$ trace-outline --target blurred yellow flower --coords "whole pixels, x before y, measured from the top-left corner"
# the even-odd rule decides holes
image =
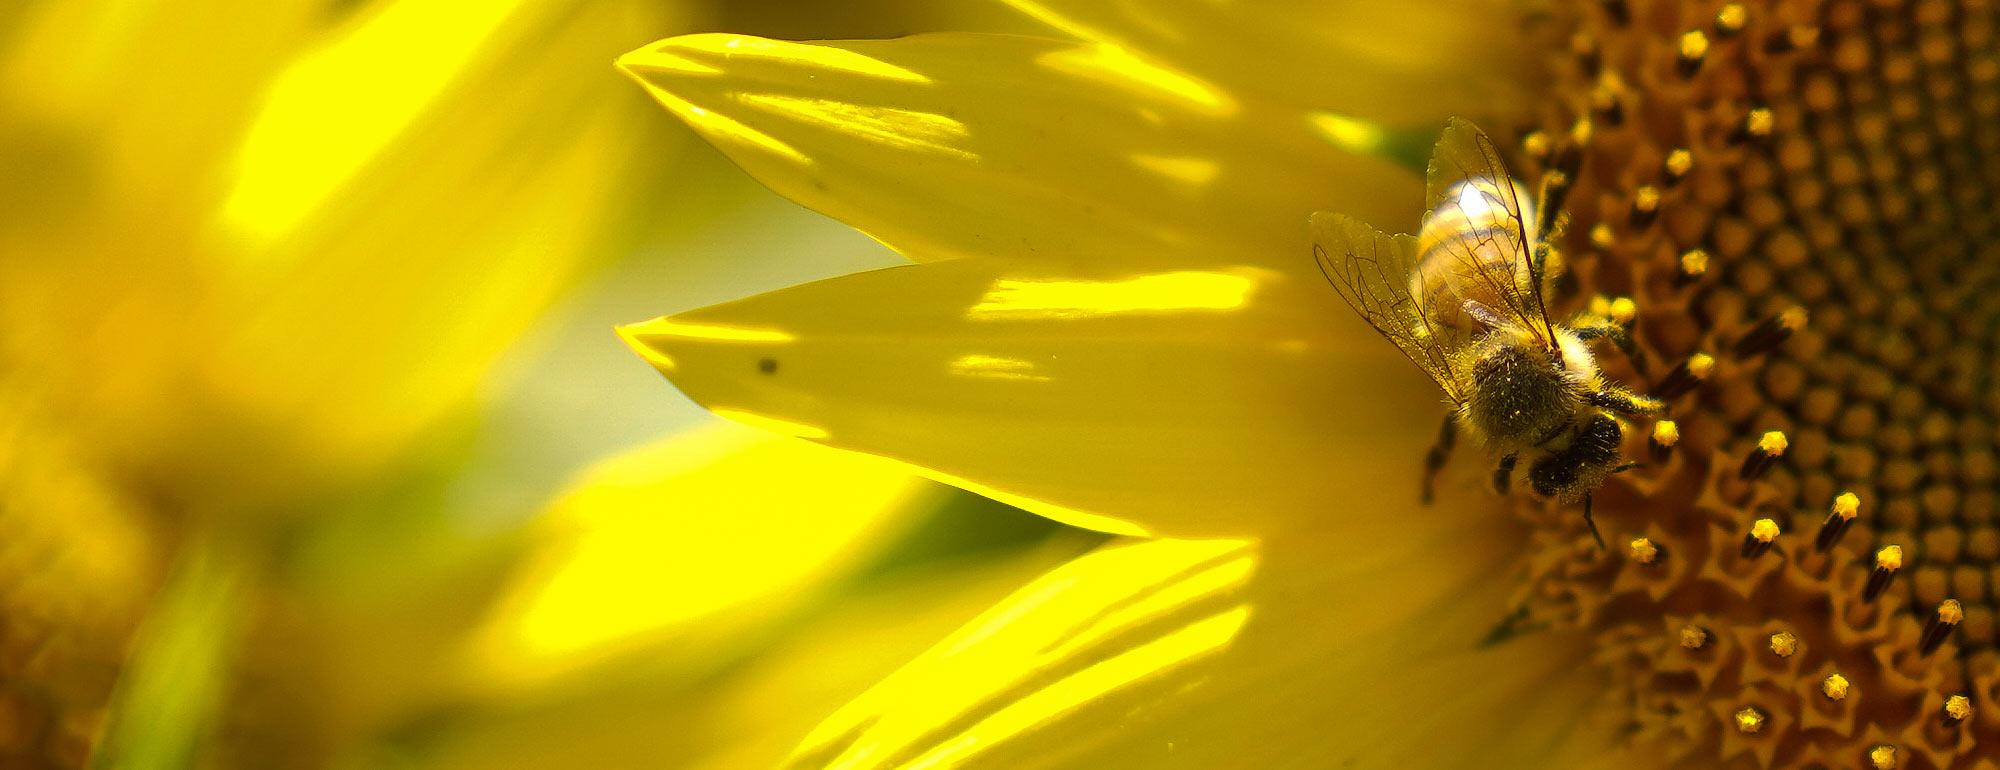
[[[792,757],[798,767],[1835,766],[1886,753],[1971,768],[2000,736],[1941,709],[1948,696],[2000,697],[1990,571],[2000,555],[1994,528],[1993,245],[1989,216],[1999,77],[1992,8],[1935,3],[1557,4],[1530,12],[1415,5],[1010,2],[1073,40],[953,34],[875,41],[792,43],[739,35],[678,36],[630,53],[619,62],[657,101],[774,190],[860,229],[921,264],[831,279],[625,327],[634,348],[690,397],[726,418],[906,463],[924,474],[1077,526],[1155,539],[1116,542],[1033,582],[822,722]],[[1432,510],[1415,506],[1416,460],[1440,409],[1415,370],[1359,327],[1312,267],[1304,223],[1313,210],[1345,211],[1391,231],[1408,230],[1422,208],[1402,126],[1439,124],[1452,113],[1498,127],[1515,172],[1532,182],[1556,161],[1582,161],[1567,207],[1565,309],[1628,294],[1638,347],[1606,365],[1672,400],[1676,426],[1626,447],[1655,465],[1605,484],[1597,515],[1622,538],[1654,544],[1643,560],[1594,548],[1572,513],[1524,500],[1484,505],[1463,481]],[[1921,541],[1926,567],[1877,566],[1871,549]],[[1883,504],[1878,519],[1839,512],[1845,487]],[[1819,684],[1837,673],[1863,695],[1830,704]]]
[[[9,253],[0,263],[0,423],[8,436],[0,532],[5,548],[0,752],[24,762],[81,768],[102,739],[104,766],[168,766],[188,761],[221,693],[274,530],[392,468],[466,406],[488,367],[544,306],[629,235],[630,191],[669,145],[640,120],[642,106],[599,75],[607,59],[681,12],[675,4],[396,0],[392,2],[36,2],[10,9],[0,63],[0,232]],[[135,665],[118,678],[135,626],[144,628]],[[123,707],[107,728],[105,706],[115,680]]]

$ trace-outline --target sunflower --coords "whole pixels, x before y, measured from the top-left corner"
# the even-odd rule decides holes
[[[618,88],[574,88],[609,55],[637,43],[629,30],[666,21],[672,8],[633,3],[518,2],[476,8],[431,0],[388,2],[29,2],[10,5],[0,50],[0,226],[8,253],[0,262],[0,473],[8,479],[0,508],[0,765],[33,767],[150,766],[188,762],[215,722],[256,590],[271,568],[280,533],[362,487],[406,471],[464,411],[496,358],[629,227],[611,187],[638,182],[647,166],[630,147],[649,133],[640,99],[617,100]]]
[[[1036,580],[825,720],[793,754],[799,767],[1245,766],[1982,766],[2000,739],[1985,711],[1996,691],[1995,360],[2000,263],[1991,229],[2000,57],[1989,3],[1887,2],[1638,4],[1625,0],[1474,9],[1344,4],[1258,9],[1189,2],[1153,6],[1012,2],[1059,33],[1047,39],[956,34],[877,41],[794,43],[727,35],[674,38],[628,54],[620,64],[664,105],[771,188],[872,235],[920,264],[822,281],[625,327],[625,338],[685,393],[724,417],[906,463],[930,476],[1065,522],[1127,536]],[[1451,477],[1435,506],[1416,505],[1417,460],[1439,409],[1415,370],[1359,328],[1311,266],[1306,216],[1327,209],[1407,232],[1422,210],[1411,150],[1450,114],[1489,126],[1515,175],[1539,183],[1551,166],[1579,168],[1566,201],[1559,311],[1630,311],[1633,350],[1604,357],[1625,382],[1668,399],[1671,418],[1633,432],[1625,452],[1649,463],[1599,488],[1596,516],[1616,547],[1599,551],[1573,511],[1483,492],[1470,473]]]

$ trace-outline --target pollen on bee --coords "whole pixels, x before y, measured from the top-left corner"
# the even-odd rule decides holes
[[[1734,353],[1739,357],[1747,358],[1763,354],[1777,347],[1806,325],[1809,313],[1803,306],[1795,306],[1764,320],[1741,337],[1734,346]]]
[[[1772,652],[1781,658],[1789,658],[1798,653],[1799,641],[1795,634],[1782,631],[1769,636],[1769,645]]]
[[[1760,556],[1770,550],[1781,533],[1776,521],[1770,518],[1761,518],[1754,522],[1745,538],[1741,551],[1743,557],[1750,558]]]
[[[1685,251],[1679,258],[1679,271],[1676,278],[1676,285],[1684,286],[1693,283],[1701,278],[1707,271],[1710,259],[1708,253],[1704,250],[1698,248]]]
[[[1973,710],[1970,699],[1963,695],[1954,694],[1946,698],[1943,709],[1946,725],[1955,725],[1968,719],[1972,716]]]
[[[1688,392],[1705,381],[1713,369],[1715,362],[1712,356],[1704,353],[1696,353],[1671,370],[1653,390],[1653,395],[1663,400],[1670,400]]]
[[[1649,436],[1649,447],[1653,459],[1657,462],[1666,460],[1675,446],[1679,443],[1680,437],[1678,426],[1673,420],[1660,420],[1654,424]]]
[[[1631,540],[1628,544],[1628,554],[1633,561],[1642,565],[1651,565],[1656,563],[1662,550],[1648,538],[1643,536]]]
[[[1875,567],[1864,590],[1864,600],[1873,601],[1891,584],[1896,573],[1903,566],[1903,551],[1899,545],[1889,544],[1878,550],[1875,555]]]
[[[1845,677],[1836,672],[1825,677],[1820,684],[1820,690],[1823,696],[1832,701],[1840,701],[1845,699],[1851,691],[1851,684]]]
[[[1870,749],[1868,755],[1871,766],[1877,770],[1895,770],[1898,766],[1898,750],[1894,745],[1884,744],[1877,744]]]
[[[1677,70],[1682,77],[1691,77],[1699,71],[1704,61],[1710,46],[1707,35],[1700,30],[1692,30],[1683,34],[1679,39],[1677,65]]]
[[[1963,619],[1963,607],[1956,599],[1947,599],[1940,603],[1936,613],[1927,623],[1920,639],[1919,650],[1922,655],[1929,655],[1941,646]]]
[[[1634,227],[1642,228],[1651,223],[1658,215],[1661,202],[1661,195],[1657,188],[1650,185],[1640,185],[1634,192],[1631,210],[1631,221]]]
[[[1754,480],[1759,478],[1778,462],[1785,453],[1789,445],[1786,435],[1781,431],[1768,431],[1761,436],[1755,448],[1748,454],[1739,470],[1739,477],[1746,480]]]
[[[1824,552],[1839,542],[1853,521],[1858,515],[1860,502],[1858,496],[1851,492],[1845,492],[1835,498],[1829,515],[1823,524],[1816,538],[1816,550]]]
[[[1737,711],[1733,716],[1733,723],[1738,732],[1747,735],[1752,735],[1762,732],[1767,723],[1767,717],[1761,710],[1755,707],[1746,707]]]
[[[1738,34],[1746,27],[1748,14],[1745,7],[1739,3],[1730,3],[1723,6],[1717,13],[1714,23],[1718,37],[1726,39]]]
[[[1663,175],[1668,185],[1675,185],[1685,178],[1692,169],[1693,157],[1691,150],[1684,148],[1676,148],[1667,154],[1662,166]]]
[[[1690,624],[1680,629],[1678,636],[1680,646],[1689,650],[1697,650],[1706,646],[1711,636],[1706,629]]]

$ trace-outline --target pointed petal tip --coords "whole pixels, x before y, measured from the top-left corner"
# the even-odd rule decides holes
[[[663,373],[670,373],[676,370],[677,366],[673,359],[653,343],[660,335],[668,321],[664,316],[651,320],[615,326],[614,331],[629,348],[656,369]]]
[[[814,44],[772,40],[744,34],[716,32],[686,34],[660,39],[619,56],[614,65],[643,84],[661,88],[675,76],[716,76],[724,73],[724,68],[732,58],[748,61],[764,59],[784,59],[787,53],[819,50]]]

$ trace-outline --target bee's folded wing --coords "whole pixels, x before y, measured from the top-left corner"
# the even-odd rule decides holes
[[[1412,278],[1418,256],[1416,237],[1402,234],[1388,235],[1363,222],[1338,213],[1320,212],[1310,218],[1315,257],[1323,274],[1347,303],[1379,333],[1393,343],[1455,401],[1463,400],[1455,370],[1456,352],[1469,341],[1464,332],[1436,322],[1424,313],[1425,304],[1411,294]]]

